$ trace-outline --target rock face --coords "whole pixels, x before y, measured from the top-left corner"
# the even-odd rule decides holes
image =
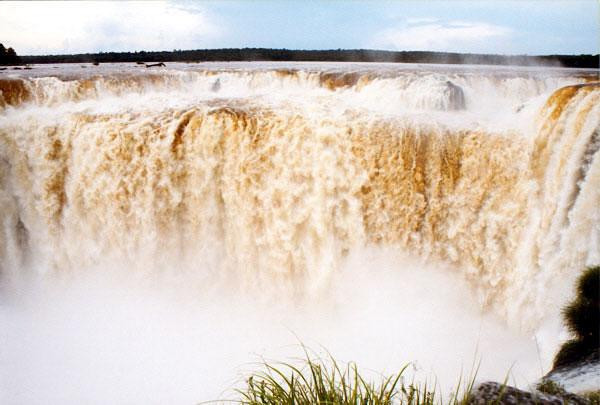
[[[465,98],[464,93],[461,87],[451,82],[452,81],[447,81],[444,89],[444,93],[447,98],[449,102],[448,110],[461,110],[465,109]]]
[[[575,298],[563,311],[565,324],[573,336],[571,340],[564,343],[554,358],[554,370],[568,366],[572,367],[591,362],[599,363],[600,353],[600,266],[586,269],[578,279]]]
[[[438,77],[425,77],[413,81],[405,88],[401,92],[402,104],[408,108],[421,109],[444,111],[453,111],[464,110],[466,107],[466,100],[464,91],[460,86],[448,80],[444,80]]]
[[[564,321],[573,338],[563,344],[554,359],[554,365],[550,373],[543,378],[542,383],[549,381],[562,386],[569,391],[579,393],[598,392],[600,388],[600,265],[585,270],[578,279],[575,299],[563,309]]]
[[[476,390],[472,393],[468,403],[470,405],[504,404],[527,405],[531,404],[542,405],[565,405],[569,404],[576,405],[587,405],[591,403],[588,400],[579,396],[569,393],[563,391],[554,395],[546,394],[539,392],[529,392],[495,382],[486,382],[479,385]]]
[[[218,92],[220,89],[221,88],[221,84],[220,79],[217,79],[212,85],[211,87],[211,91],[214,92]]]
[[[544,377],[542,381],[551,381],[561,385],[567,390],[571,392],[581,393],[600,390],[600,350],[597,349],[585,358],[575,363],[571,363],[565,366],[558,367],[554,369]]]

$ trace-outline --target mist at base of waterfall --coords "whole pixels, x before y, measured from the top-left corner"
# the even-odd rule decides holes
[[[326,357],[325,349],[340,362],[355,361],[376,380],[383,374],[397,372],[407,363],[412,363],[405,374],[421,381],[435,382],[443,393],[449,393],[460,379],[478,368],[477,380],[493,379],[523,386],[533,384],[548,368],[558,337],[558,321],[549,321],[534,335],[507,328],[504,322],[482,311],[468,286],[453,272],[439,264],[418,262],[382,248],[365,248],[348,256],[328,289],[300,300],[245,292],[218,281],[211,286],[194,279],[190,272],[180,278],[141,278],[116,268],[89,268],[64,278],[49,276],[34,282],[30,280],[5,284],[0,300],[0,342],[0,400],[3,404],[156,403],[195,403],[207,400],[236,398],[234,389],[244,383],[244,378],[264,360],[289,361],[302,356],[301,343]]]

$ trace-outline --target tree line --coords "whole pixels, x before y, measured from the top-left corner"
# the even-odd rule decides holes
[[[12,47],[6,48],[4,46],[1,42],[0,44],[0,65],[11,65],[18,64],[21,62],[15,51]]]
[[[119,62],[193,62],[216,61],[300,61],[369,62],[420,63],[460,64],[514,65],[529,66],[559,66],[577,68],[599,68],[599,55],[544,55],[540,56],[518,55],[471,54],[441,52],[413,51],[384,51],[360,49],[354,50],[337,49],[333,50],[301,50],[254,48],[230,48],[224,49],[176,50],[171,51],[149,52],[145,51],[133,52],[109,52],[63,55],[20,56],[21,63],[96,63]]]

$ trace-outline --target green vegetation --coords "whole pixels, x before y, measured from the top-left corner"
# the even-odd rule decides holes
[[[236,391],[241,399],[234,401],[245,405],[306,405],[310,404],[331,405],[432,405],[436,404],[466,405],[474,398],[473,386],[477,369],[466,379],[467,384],[460,386],[465,381],[462,376],[457,387],[448,400],[444,400],[436,389],[436,385],[420,384],[405,379],[406,366],[397,373],[389,376],[382,376],[376,383],[368,379],[359,370],[355,363],[350,363],[342,367],[332,356],[325,360],[310,354],[305,347],[301,367],[288,363],[262,363],[263,370],[254,373],[246,380],[245,387]],[[577,297],[563,311],[565,322],[574,337],[562,346],[554,361],[555,368],[583,361],[600,352],[600,267],[586,269],[579,279],[577,285]],[[564,390],[561,385],[548,379],[544,379],[536,387],[538,391],[563,399],[568,402],[579,403],[583,400],[593,405],[600,405],[600,391],[589,392],[579,397]],[[507,380],[501,384],[489,382],[492,391],[489,395],[495,403],[501,403],[504,396],[513,399],[532,397],[536,401],[535,394],[515,389],[506,385]],[[485,393],[477,400],[486,400]]]
[[[252,374],[246,381],[245,388],[236,391],[242,399],[235,401],[247,405],[306,405],[310,404],[331,405],[393,405],[432,405],[436,404],[466,405],[474,398],[473,386],[477,369],[466,380],[467,384],[461,387],[462,375],[456,389],[446,402],[438,393],[436,385],[418,384],[413,381],[407,382],[403,374],[407,367],[402,368],[399,372],[386,377],[382,376],[378,382],[371,381],[362,374],[355,363],[350,363],[343,367],[331,356],[326,360],[310,354],[304,347],[305,356],[302,360],[302,366],[296,366],[290,363],[262,364],[263,370]],[[563,345],[554,360],[554,368],[583,361],[600,353],[600,267],[586,269],[578,281],[576,299],[563,310],[566,325],[575,337]],[[562,386],[548,379],[544,379],[536,387],[538,391],[577,403],[582,400],[594,405],[600,405],[600,391],[589,392],[579,397],[564,390]],[[492,393],[495,401],[499,403],[505,395],[514,399],[524,395],[535,399],[535,395],[508,387],[505,380],[503,384],[489,383],[496,392]]]
[[[578,397],[573,394],[566,391],[562,385],[554,381],[547,379],[543,379],[535,388],[540,392],[561,398],[567,403],[571,403],[578,404],[584,402],[590,405],[600,405],[600,390],[580,394]]]
[[[554,369],[584,360],[589,356],[597,355],[600,350],[600,266],[586,269],[578,281],[576,298],[563,311],[565,323],[574,338],[564,343],[554,358]]]
[[[536,389],[541,392],[544,393],[551,395],[560,395],[564,393],[565,393],[563,386],[551,380],[546,379],[536,385]]]
[[[84,54],[64,55],[22,56],[23,63],[69,63],[142,62],[193,62],[216,61],[302,61],[371,62],[419,63],[511,65],[533,66],[538,65],[547,65],[580,68],[599,68],[599,55],[546,55],[540,56],[516,55],[468,54],[441,52],[413,51],[404,51],[398,52],[362,49],[310,50],[299,50],[256,48],[230,48],[224,49],[179,50],[156,52],[149,51],[131,52],[108,52]]]
[[[386,377],[382,377],[378,383],[372,382],[363,376],[355,363],[350,363],[343,367],[330,356],[327,361],[310,355],[306,349],[302,367],[297,367],[288,363],[279,363],[275,365],[264,363],[262,372],[256,372],[247,379],[245,388],[237,391],[241,398],[240,403],[248,405],[306,405],[310,404],[331,405],[389,405],[393,404],[412,405],[429,405],[446,403],[454,405],[467,404],[474,380],[474,375],[468,379],[468,384],[462,388],[460,383],[448,402],[437,394],[435,385],[406,383],[403,374],[408,366],[403,367],[398,373]]]
[[[600,405],[600,389],[596,391],[590,392],[583,395],[583,397],[589,401],[590,405]]]
[[[10,47],[6,49],[3,44],[0,43],[0,65],[9,65],[18,64],[20,63],[20,59],[17,55],[14,49]]]

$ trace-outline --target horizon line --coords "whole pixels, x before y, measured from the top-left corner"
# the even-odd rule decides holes
[[[277,51],[300,52],[336,52],[359,51],[387,53],[423,53],[438,54],[461,55],[492,56],[515,57],[543,57],[566,56],[595,56],[600,57],[600,53],[560,54],[513,54],[491,53],[479,53],[467,52],[445,51],[411,50],[392,50],[364,48],[339,48],[317,49],[268,48],[267,47],[223,47],[219,48],[206,48],[184,49],[162,50],[140,50],[118,51],[104,51],[88,52],[56,54],[19,55],[19,57],[36,57],[89,55],[106,54],[150,53],[172,53],[183,52],[206,51],[235,50],[260,50]]]

